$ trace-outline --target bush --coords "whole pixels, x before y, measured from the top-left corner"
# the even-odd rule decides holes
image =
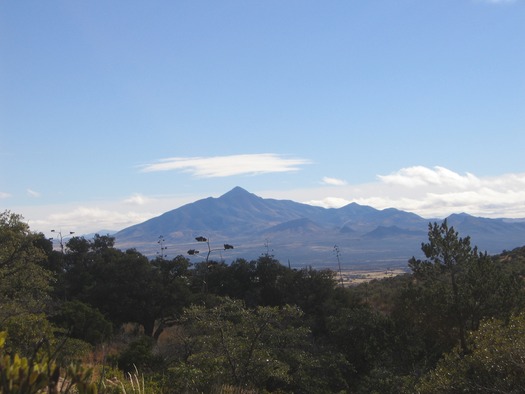
[[[50,392],[57,392],[59,383],[62,385],[61,392],[67,392],[74,387],[79,394],[95,394],[98,392],[96,384],[92,380],[92,370],[85,368],[79,364],[72,364],[66,369],[61,381],[61,370],[51,358],[47,354],[40,357],[36,356],[30,359],[24,357],[20,357],[18,353],[10,354],[5,352],[4,347],[7,336],[7,332],[0,332],[0,392],[14,394],[22,393],[27,394],[40,393],[47,389]],[[34,353],[39,354],[37,346]]]
[[[118,356],[117,361],[118,367],[124,371],[130,373],[135,372],[137,368],[143,371],[156,371],[162,364],[162,358],[159,356],[153,353],[155,342],[151,337],[143,336],[135,341],[130,343],[126,349]]]
[[[71,301],[63,303],[57,315],[52,319],[56,324],[68,330],[70,337],[82,340],[91,344],[96,345],[109,339],[112,333],[112,325],[99,310],[79,301]]]

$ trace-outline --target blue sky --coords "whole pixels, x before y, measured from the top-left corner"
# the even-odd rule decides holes
[[[249,1],[57,1],[0,1],[0,207],[23,215],[33,229],[46,232],[53,228],[83,232],[120,229],[201,198],[221,195],[237,185],[263,197],[282,198],[324,206],[340,206],[353,201],[380,209],[394,207],[432,218],[460,211],[487,217],[525,217],[525,0],[499,0]]]

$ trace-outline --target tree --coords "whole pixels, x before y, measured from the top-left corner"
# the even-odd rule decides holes
[[[12,350],[19,351],[24,355],[32,350],[27,347],[42,336],[52,337],[52,330],[45,313],[49,303],[51,286],[53,278],[52,274],[41,265],[46,259],[46,254],[43,249],[42,234],[33,233],[20,215],[6,211],[0,214],[0,329],[7,330],[10,334],[9,346]]]
[[[61,306],[59,310],[52,319],[58,326],[66,329],[69,337],[80,339],[94,345],[101,343],[110,338],[112,331],[112,324],[103,316],[101,312],[88,305],[77,300],[64,302]]]
[[[342,308],[334,315],[329,318],[327,324],[328,330],[327,337],[334,349],[342,353],[354,369],[353,374],[348,374],[347,379],[348,383],[356,384],[375,367],[379,365],[383,358],[389,353],[391,336],[390,320],[385,316],[372,310],[367,305],[362,305],[351,308]]]
[[[478,252],[477,247],[471,248],[469,237],[461,238],[453,227],[449,228],[446,220],[441,224],[429,224],[429,243],[422,243],[422,249],[426,257],[425,261],[413,258],[409,262],[415,282],[408,292],[417,307],[421,322],[432,325],[431,329],[438,331],[438,335],[450,341],[449,346],[453,346],[455,339],[459,341],[461,350],[468,354],[467,331],[477,329],[481,319],[491,316],[508,317],[521,303],[522,298],[520,282],[516,276],[506,273],[485,253]]]
[[[100,311],[117,326],[127,322],[133,322],[142,325],[147,336],[158,339],[164,328],[174,323],[174,318],[189,302],[190,297],[189,282],[189,261],[180,255],[169,261],[161,256],[152,261],[134,249],[123,251],[114,248],[114,237],[96,235],[91,242],[81,237],[74,237],[67,243],[66,268],[62,285],[69,300],[77,300],[90,305]]]
[[[335,272],[328,270],[315,270],[310,267],[297,270],[295,269],[285,269],[278,280],[278,288],[281,289],[281,293],[285,304],[296,305],[304,312],[314,334],[317,336],[326,332],[326,323],[329,316],[338,308],[343,306],[336,297],[341,290],[336,288]]]
[[[27,308],[40,311],[48,297],[52,278],[51,273],[42,267],[42,262],[46,260],[46,255],[40,246],[41,235],[31,232],[28,226],[20,215],[6,211],[0,215],[0,290],[4,298],[12,300],[16,299]]]
[[[471,332],[468,336],[469,345],[471,352],[465,356],[460,348],[456,348],[441,359],[435,368],[422,379],[417,388],[419,393],[525,393],[525,315],[521,314],[513,317],[506,323],[496,319],[489,319],[482,322],[478,331]]]
[[[172,326],[176,323],[185,306],[189,306],[191,297],[190,284],[190,263],[188,259],[180,255],[170,260],[160,257],[152,261],[153,271],[153,285],[157,291],[154,294],[154,299],[149,307],[153,309],[155,318],[157,323],[157,327],[153,333],[153,338],[157,340],[165,328]]]
[[[118,326],[128,322],[135,322],[143,325],[146,336],[153,336],[158,309],[154,307],[161,290],[157,286],[155,279],[154,270],[148,259],[140,253],[134,250],[121,251],[113,248],[109,248],[101,252],[90,271],[93,281],[86,290],[81,300],[90,304],[102,312]]]
[[[63,272],[58,278],[58,284],[55,293],[61,298],[65,300],[80,299],[85,300],[85,294],[89,289],[94,281],[94,277],[95,273],[94,266],[100,257],[100,253],[95,253],[91,242],[83,237],[73,237],[66,243],[65,255],[62,256],[63,260]]]
[[[250,307],[256,306],[258,301],[258,293],[255,285],[256,271],[257,266],[255,261],[251,261],[249,262],[244,259],[237,259],[228,266],[227,275],[223,275],[221,291],[217,294],[237,299],[241,299]]]
[[[286,304],[285,295],[287,289],[281,286],[283,277],[290,271],[287,267],[281,265],[279,261],[270,255],[264,255],[259,257],[256,263],[255,277],[254,279],[256,288],[258,293],[258,305],[273,306],[282,306]]]
[[[297,307],[258,307],[254,309],[247,309],[241,301],[225,298],[216,307],[192,306],[186,310],[181,321],[186,334],[180,360],[173,369],[179,379],[187,385],[185,389],[202,390],[225,385],[232,385],[238,389],[261,389],[270,391],[293,392],[333,392],[347,388],[341,374],[349,366],[338,353],[316,352],[312,342],[310,330],[302,322],[302,313]],[[187,377],[201,377],[198,381],[188,381]]]

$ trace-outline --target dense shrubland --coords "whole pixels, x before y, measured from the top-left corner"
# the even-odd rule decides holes
[[[344,288],[339,286],[334,271],[309,269],[289,269],[267,253],[252,261],[239,259],[228,264],[211,260],[193,265],[183,256],[150,260],[136,250],[116,250],[113,237],[96,235],[93,239],[70,238],[63,252],[55,250],[43,234],[32,232],[20,216],[7,211],[0,215],[0,333],[0,393],[68,392],[233,393],[277,392],[282,393],[412,393],[499,392],[524,392],[525,354],[522,275],[525,269],[524,247],[492,257],[480,252],[445,223],[429,225],[428,242],[422,244],[425,260],[409,259],[409,274]]]

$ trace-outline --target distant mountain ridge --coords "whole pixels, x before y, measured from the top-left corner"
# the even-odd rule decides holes
[[[204,236],[210,240],[210,245],[215,248],[226,242],[235,246],[233,250],[213,252],[211,258],[229,261],[239,258],[253,259],[270,250],[282,263],[287,261],[296,266],[333,267],[335,263],[334,245],[338,246],[342,263],[348,267],[405,267],[409,257],[421,255],[421,243],[427,241],[428,224],[440,219],[425,219],[415,214],[391,208],[382,210],[353,203],[340,208],[323,208],[286,200],[264,199],[238,186],[217,198],[209,197],[185,205],[139,224],[124,229],[115,234],[118,247],[125,248],[133,247],[151,256],[157,254],[159,236],[163,239],[169,255],[187,254],[187,250],[203,246],[196,243],[195,237]],[[511,249],[525,244],[525,221],[502,219],[487,219],[464,214],[449,215],[448,222],[463,236],[471,236],[472,244],[491,253],[499,253],[505,249]]]

